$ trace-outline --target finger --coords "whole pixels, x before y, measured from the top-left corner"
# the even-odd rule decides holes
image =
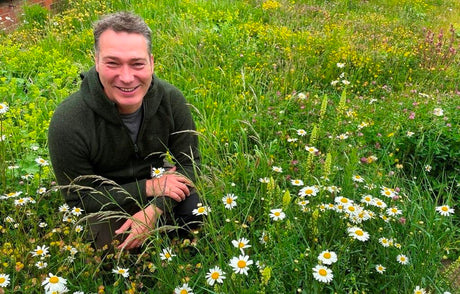
[[[168,196],[173,199],[173,200],[177,202],[181,202],[182,200],[181,196],[178,193],[178,192],[171,190],[170,190],[165,194]]]
[[[125,221],[121,227],[115,231],[116,234],[120,234],[125,232],[128,228],[130,228],[132,224],[132,220],[128,219],[129,220]]]

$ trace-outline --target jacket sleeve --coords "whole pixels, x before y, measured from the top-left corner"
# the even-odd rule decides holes
[[[49,149],[51,161],[56,178],[66,202],[71,206],[79,207],[83,209],[88,213],[109,210],[126,211],[133,212],[133,207],[137,207],[137,210],[147,205],[147,198],[145,194],[145,180],[141,180],[121,185],[107,179],[97,176],[90,162],[88,141],[90,140],[85,124],[79,120],[74,120],[58,108],[54,114],[49,126],[48,139]]]

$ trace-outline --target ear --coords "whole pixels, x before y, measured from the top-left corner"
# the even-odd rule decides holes
[[[97,54],[96,53],[94,60],[95,64],[95,68],[98,73],[99,70],[99,59]]]
[[[154,72],[154,59],[153,54],[150,54],[150,62],[152,70],[152,75]]]

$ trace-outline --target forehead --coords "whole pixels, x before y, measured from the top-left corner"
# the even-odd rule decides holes
[[[124,56],[127,54],[132,55],[137,58],[144,56],[149,56],[147,40],[143,35],[136,33],[120,32],[116,32],[110,29],[103,32],[100,36],[98,44],[99,50],[99,54],[104,56],[107,55],[112,56],[117,56],[121,54]]]

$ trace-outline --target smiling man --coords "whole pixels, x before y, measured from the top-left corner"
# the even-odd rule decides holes
[[[83,74],[80,89],[65,100],[57,108],[49,126],[49,149],[54,172],[68,206],[81,208],[89,215],[89,241],[93,242],[96,248],[103,248],[115,239],[119,241],[118,249],[132,249],[141,246],[152,230],[162,224],[176,225],[186,230],[197,226],[201,219],[191,213],[199,204],[199,198],[193,186],[199,167],[200,157],[194,123],[189,106],[181,92],[175,87],[154,75],[154,61],[151,52],[151,30],[139,16],[126,12],[120,12],[101,18],[94,27],[95,66]],[[121,217],[104,218],[94,214],[108,212],[117,212]]]

